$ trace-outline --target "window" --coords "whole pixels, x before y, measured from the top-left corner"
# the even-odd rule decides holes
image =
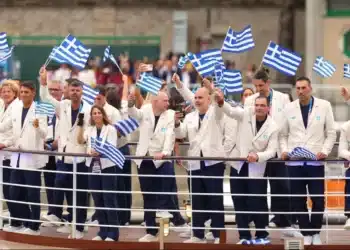
[[[350,1],[348,0],[327,0],[327,16],[350,16]]]
[[[343,38],[344,42],[343,40],[344,44],[344,52],[343,50],[344,55],[345,55],[350,58],[350,30],[348,30],[345,34],[344,32]]]

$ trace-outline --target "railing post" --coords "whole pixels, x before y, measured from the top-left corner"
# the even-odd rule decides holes
[[[77,186],[77,159],[75,156],[73,159],[73,197],[73,204],[72,210],[73,214],[72,219],[72,238],[75,239],[76,235],[76,230],[77,212],[77,207],[76,209],[77,203],[77,190],[76,192]]]

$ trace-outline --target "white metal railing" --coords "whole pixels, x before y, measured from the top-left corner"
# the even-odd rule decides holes
[[[296,197],[303,197],[306,195],[284,194],[243,194],[219,193],[214,193],[208,194],[184,192],[155,192],[129,191],[107,191],[86,189],[88,190],[77,189],[77,175],[95,175],[95,173],[85,173],[77,172],[77,166],[76,157],[90,157],[84,154],[62,153],[47,151],[31,151],[7,149],[3,151],[51,155],[61,155],[74,157],[72,172],[66,171],[59,171],[40,169],[29,169],[33,171],[66,174],[73,174],[73,189],[41,186],[43,187],[9,183],[3,181],[3,168],[15,169],[12,167],[1,166],[0,171],[0,201],[33,205],[37,205],[37,203],[9,200],[4,199],[3,194],[3,185],[9,185],[30,188],[50,189],[54,190],[69,191],[73,191],[73,203],[71,206],[40,203],[40,206],[63,207],[68,207],[73,209],[73,217],[72,222],[61,222],[72,226],[72,236],[75,236],[77,225],[94,226],[99,226],[94,224],[81,223],[77,223],[76,209],[89,209],[89,206],[77,206],[77,192],[81,191],[88,192],[120,193],[170,195],[189,195],[191,200],[192,195],[222,196],[238,196],[255,197],[262,196],[279,197],[283,196]],[[165,210],[169,212],[186,212],[195,213],[193,212],[236,214],[272,214],[270,211],[263,212],[259,211],[225,211],[191,210],[180,209],[178,210]],[[171,156],[164,159],[175,160],[209,160],[232,161],[243,161],[246,159],[236,158],[206,157],[179,157]],[[326,243],[328,243],[329,231],[343,231],[343,228],[329,228],[328,216],[332,214],[339,214],[339,211],[334,211],[326,209],[324,212],[312,212],[315,214],[323,214],[326,219],[326,228],[323,228],[319,231],[326,231]],[[332,176],[334,177],[316,178],[295,178],[291,177],[287,178],[277,177],[257,177],[253,179],[284,179],[288,181],[295,179],[324,180],[336,179],[341,180],[347,179],[343,176]],[[190,182],[194,178],[240,179],[249,179],[249,177],[236,177],[224,176],[220,177],[210,176],[193,176],[190,170],[188,175],[176,175],[176,178],[190,178]],[[157,212],[161,209],[126,208],[115,208],[95,207],[95,209],[104,210],[131,211],[152,211]],[[329,192],[325,190],[324,194],[320,195],[309,195],[309,197],[321,197],[325,196],[326,205],[328,197],[337,197],[342,193],[338,192]],[[0,228],[3,228],[3,219],[12,219],[3,215],[3,202],[0,202]],[[131,225],[132,226],[118,225],[103,225],[107,227],[122,228],[144,228],[143,226]],[[302,214],[309,213],[307,212],[282,211],[284,212],[273,212],[273,214]],[[142,175],[142,177],[173,178],[173,176],[165,175]],[[343,159],[331,158],[324,161],[336,163],[345,162]],[[127,159],[152,159],[152,157],[148,157],[126,156]],[[23,221],[36,222],[46,222],[41,220],[35,220],[19,218],[11,218]],[[229,228],[210,228],[214,230],[237,230],[237,228]],[[135,177],[139,174],[115,174],[115,176],[128,176]],[[193,227],[191,222],[190,229],[203,229],[206,227]],[[276,228],[270,228],[269,231],[279,231],[284,229]],[[276,162],[280,162],[283,160],[277,159],[270,160]],[[248,228],[239,228],[243,230],[251,230]],[[343,197],[348,197],[350,194],[344,194]],[[302,231],[314,231],[314,229],[304,230]],[[99,175],[112,175],[108,174],[99,173]],[[160,228],[158,226],[146,228]],[[257,230],[266,230],[264,229],[254,229]]]

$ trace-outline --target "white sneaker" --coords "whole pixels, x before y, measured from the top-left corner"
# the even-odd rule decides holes
[[[215,239],[212,232],[209,232],[205,234],[205,239],[209,241],[214,241]]]
[[[104,240],[107,241],[116,241],[113,239],[108,237]]]
[[[41,227],[57,227],[61,226],[57,223],[53,223],[48,221],[46,222],[41,223]]]
[[[77,230],[76,231],[75,239],[82,239],[84,237],[84,233]],[[72,234],[70,234],[68,238],[71,239],[73,238]]]
[[[71,226],[67,224],[64,225],[60,227],[56,230],[58,233],[69,234],[71,233]]]
[[[183,243],[207,243],[205,239],[200,239],[196,237],[192,237],[189,239],[184,241]]]
[[[214,243],[215,244],[220,244],[220,238],[215,238]]]
[[[102,241],[103,239],[99,236],[94,237],[92,240],[95,241]]]
[[[306,245],[307,246],[312,244],[313,238],[312,236],[304,236],[304,245]]]
[[[277,226],[275,222],[269,222],[268,226],[271,228],[277,228]]]
[[[39,236],[40,234],[40,230],[35,231],[29,228],[27,228],[23,231],[21,231],[22,234],[31,235]]]
[[[171,214],[167,211],[159,211],[161,212],[157,212],[156,215],[157,218],[169,218],[167,219],[173,218],[173,215]]]
[[[4,226],[3,231],[8,232],[17,232],[23,229],[23,227],[22,226],[18,227],[8,226],[6,227],[5,228]]]
[[[145,221],[141,223],[141,226],[146,226],[146,225]]]
[[[158,238],[157,237],[150,234],[146,234],[146,235],[142,237],[137,241],[140,242],[153,242],[158,241]]]
[[[204,223],[205,227],[209,228],[211,225],[211,219],[208,220]]]
[[[54,214],[50,214],[50,215],[43,216],[43,219],[44,217],[47,221],[51,222],[55,222],[57,223],[61,222],[60,218],[59,218],[55,215]]]
[[[346,221],[345,226],[344,224],[344,229],[349,230],[350,230],[350,219],[349,217]]]
[[[287,227],[287,229],[286,227],[282,233],[282,237],[290,237],[297,238],[301,238],[304,236],[299,232],[300,231],[292,227]]]
[[[189,231],[181,233],[179,235],[180,238],[191,238],[191,232],[189,229]]]
[[[190,227],[189,225],[185,223],[186,224],[181,225],[171,228],[172,231],[177,232],[179,233],[184,232],[190,231]],[[170,225],[173,226],[175,225]]]
[[[252,243],[250,240],[242,239],[240,240],[238,240],[240,241],[235,244],[244,245],[251,245]]]
[[[320,237],[320,234],[316,234],[312,236],[312,245],[322,245],[322,241]]]
[[[249,228],[250,227],[254,228],[255,226],[255,224],[252,220],[249,224]]]

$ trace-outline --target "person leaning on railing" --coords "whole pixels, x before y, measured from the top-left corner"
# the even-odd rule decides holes
[[[92,139],[100,139],[104,142],[107,141],[116,147],[117,143],[117,132],[110,122],[104,109],[100,106],[94,105],[91,110],[90,115],[91,119],[88,127],[84,130],[82,117],[78,118],[78,133],[77,140],[79,144],[87,144],[87,153],[93,157],[87,158],[86,165],[89,169],[89,173],[93,173],[89,177],[89,187],[91,191],[96,209],[96,216],[100,226],[100,230],[97,235],[93,240],[118,241],[119,235],[119,229],[116,227],[109,227],[108,225],[116,226],[119,225],[117,211],[117,203],[116,194],[111,192],[94,192],[94,190],[101,191],[113,191],[117,190],[117,184],[116,167],[114,163],[108,159],[98,157],[99,155],[92,146]],[[99,208],[110,208],[106,210],[98,209]]]
[[[282,122],[279,140],[282,153],[281,159],[288,160],[291,152],[298,147],[309,153],[305,154],[304,158],[309,159],[314,158],[317,160],[305,162],[301,161],[289,161],[285,163],[290,166],[289,171],[291,179],[291,194],[298,195],[291,198],[292,211],[299,212],[296,215],[301,232],[304,237],[304,245],[321,245],[320,231],[322,227],[323,218],[323,214],[325,207],[324,187],[325,169],[323,160],[330,154],[336,140],[336,130],[332,108],[331,104],[328,101],[312,96],[312,87],[310,79],[306,77],[299,77],[296,81],[296,92],[298,99],[286,105],[283,113],[284,121]],[[312,210],[310,218],[307,206],[307,190],[310,195],[312,203]],[[322,178],[320,179],[311,179],[313,178]]]

